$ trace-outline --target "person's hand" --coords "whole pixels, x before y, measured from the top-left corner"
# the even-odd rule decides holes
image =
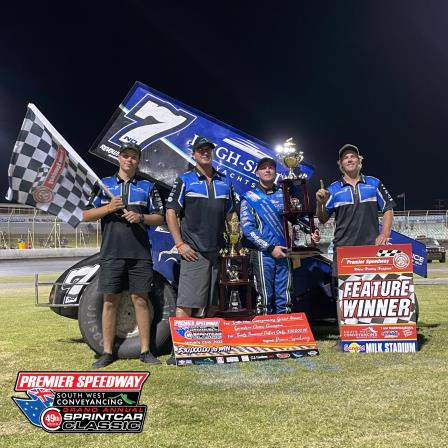
[[[329,191],[324,189],[319,189],[316,193],[316,199],[318,203],[323,205],[324,204],[327,202],[330,195]]]
[[[121,196],[116,196],[112,197],[110,202],[107,207],[108,207],[108,211],[109,213],[113,213],[116,212],[116,211],[124,208],[124,204],[123,204]]]
[[[327,202],[330,195],[329,191],[325,189],[322,179],[320,181],[320,188],[316,193],[316,199],[318,203],[323,205],[324,204]]]
[[[287,250],[287,247],[281,246],[275,246],[271,254],[273,257],[274,258],[278,259],[285,258],[287,255],[285,251]]]
[[[377,245],[383,245],[387,244],[389,240],[389,236],[382,233],[376,238],[375,243]]]
[[[311,237],[314,243],[319,243],[321,238],[319,229],[315,229],[315,230],[311,235]]]
[[[140,223],[140,219],[141,215],[138,213],[131,211],[127,211],[122,215],[124,219],[131,223]]]
[[[182,243],[178,248],[179,253],[182,257],[183,258],[188,261],[197,261],[199,257],[198,256],[197,252],[193,249],[186,243]]]

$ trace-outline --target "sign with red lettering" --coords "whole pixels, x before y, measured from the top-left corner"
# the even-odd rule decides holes
[[[412,247],[409,243],[400,245],[341,247],[337,249],[338,271],[338,284],[340,333],[343,352],[417,352],[416,307],[412,268]]]
[[[316,344],[305,314],[301,313],[259,316],[247,321],[229,321],[219,318],[196,319],[192,318],[170,318],[170,325],[175,357],[177,365],[198,364],[217,364],[274,359],[298,358],[318,355]]]

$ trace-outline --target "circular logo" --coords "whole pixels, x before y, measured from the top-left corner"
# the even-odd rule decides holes
[[[33,197],[36,203],[48,203],[52,201],[54,196],[52,191],[49,187],[41,186],[34,189],[33,193]]]
[[[49,431],[53,431],[58,430],[62,422],[62,417],[58,408],[50,407],[43,411],[40,418],[41,424],[43,428]]]
[[[357,343],[356,342],[352,342],[348,347],[346,345],[345,350],[350,352],[351,353],[358,353],[364,351],[364,347]]]
[[[393,262],[394,266],[401,269],[405,268],[410,264],[410,260],[407,254],[402,252],[401,252],[394,255]]]

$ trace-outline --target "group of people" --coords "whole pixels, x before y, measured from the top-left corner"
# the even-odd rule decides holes
[[[282,190],[274,181],[277,176],[275,160],[267,157],[259,160],[255,172],[259,182],[255,189],[248,191],[239,204],[229,177],[213,168],[212,163],[215,144],[207,137],[198,137],[193,141],[192,156],[196,163],[195,167],[177,178],[164,207],[154,183],[137,175],[141,153],[138,145],[128,144],[122,146],[118,155],[119,169],[115,175],[102,179],[109,192],[97,187],[84,213],[85,222],[101,219],[102,241],[100,256],[99,291],[104,294],[102,325],[104,344],[103,354],[92,364],[94,368],[104,367],[114,362],[114,344],[118,305],[123,291],[129,291],[134,306],[141,347],[140,361],[154,365],[161,362],[150,352],[150,310],[148,302],[153,273],[147,226],[167,224],[181,258],[176,310],[176,317],[198,317],[213,316],[218,304],[218,293],[219,251],[224,245],[225,222],[239,215],[241,228],[250,248],[255,286],[258,294],[257,314],[286,313],[291,312],[292,281],[290,263],[283,233],[278,226],[284,207]],[[339,151],[338,163],[343,176],[327,188],[321,188],[316,192],[317,216],[322,224],[334,213],[336,222],[334,246],[385,244],[390,234],[395,203],[385,187],[377,178],[361,175],[362,159],[357,146],[345,145]],[[378,210],[383,213],[382,233],[378,235]],[[312,235],[314,242],[319,242],[319,232],[315,231]],[[175,364],[171,357],[167,363]]]

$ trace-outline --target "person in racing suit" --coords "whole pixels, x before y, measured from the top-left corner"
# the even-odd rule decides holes
[[[257,306],[257,314],[279,314],[291,312],[291,299],[293,286],[291,273],[290,260],[287,256],[284,238],[281,231],[275,229],[271,222],[281,222],[281,214],[284,209],[283,193],[281,188],[274,183],[276,176],[276,162],[268,156],[257,161],[256,174],[259,179],[259,183],[255,189],[247,191],[241,203],[240,224],[244,235],[255,249],[251,251],[251,261],[254,273],[255,287],[258,293]],[[312,236],[314,241],[319,242],[319,234],[317,229]]]

